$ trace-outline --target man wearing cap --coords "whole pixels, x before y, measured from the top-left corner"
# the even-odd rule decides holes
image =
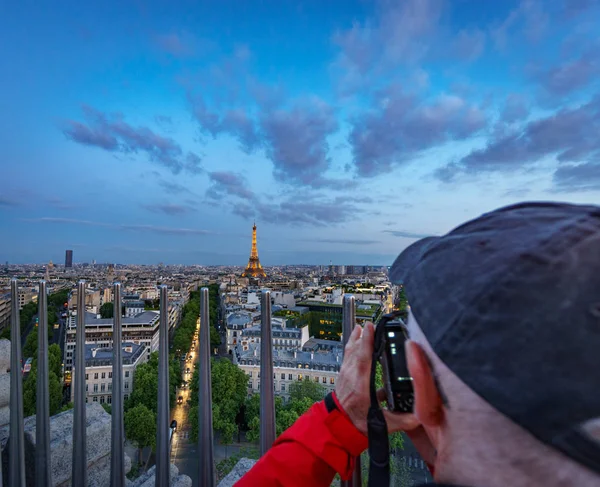
[[[491,212],[464,224],[444,236],[420,240],[401,253],[390,270],[390,281],[404,285],[410,305],[406,354],[415,394],[414,415],[383,411],[389,432],[405,430],[431,469],[438,486],[600,486],[600,207],[553,203],[522,203]],[[356,457],[367,447],[367,415],[369,407],[369,377],[375,327],[369,323],[364,328],[356,327],[348,342],[335,392],[316,404],[276,440],[273,446],[236,485],[243,486],[328,486],[337,472],[344,480],[351,477]]]

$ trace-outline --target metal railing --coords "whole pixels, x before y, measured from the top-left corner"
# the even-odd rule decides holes
[[[8,481],[9,487],[26,487],[23,402],[22,363],[18,291],[18,281],[14,278],[11,282],[11,341],[10,418]],[[200,296],[198,446],[199,486],[215,486],[210,347],[209,288],[202,288]],[[35,473],[35,485],[41,487],[52,486],[51,466],[49,399],[47,283],[40,280],[38,302],[38,331]],[[72,485],[87,487],[86,386],[85,363],[85,280],[77,283],[77,305],[76,338],[72,384],[74,391],[72,470]],[[112,384],[110,486],[125,487],[123,387],[121,293],[121,283],[113,283],[114,301]],[[160,287],[159,353],[158,376],[159,384],[157,395],[158,404],[156,450],[156,487],[169,487],[170,481],[169,419],[170,415],[169,392],[168,289],[164,285]],[[275,421],[271,310],[271,292],[265,289],[261,294],[261,343],[272,346],[261,346],[261,361],[260,370],[263,383],[260,392],[260,454],[264,456],[275,440]],[[354,296],[344,296],[343,336],[344,346],[356,322]],[[342,484],[349,487],[361,487],[359,461],[353,479]],[[0,487],[2,487],[2,474],[0,457]]]

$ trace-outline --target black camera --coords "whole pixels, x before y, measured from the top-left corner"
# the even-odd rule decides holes
[[[383,382],[387,397],[387,408],[392,411],[409,413],[413,411],[414,393],[412,381],[407,366],[404,343],[408,338],[407,327],[397,313],[391,313],[383,316],[378,322],[376,332],[376,342],[375,347],[381,350],[380,361],[382,368]]]

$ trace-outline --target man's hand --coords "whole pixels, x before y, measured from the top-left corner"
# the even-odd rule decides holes
[[[374,333],[375,329],[373,323],[367,323],[364,327],[356,326],[353,331],[345,348],[343,362],[337,382],[336,395],[340,404],[358,430],[367,435],[367,416],[370,405],[369,387],[370,383],[370,374],[374,341]],[[411,430],[419,426],[419,422],[413,414],[401,413],[392,413],[384,408],[384,414],[387,424],[390,433],[402,430]],[[385,391],[381,389],[376,393],[380,402],[385,399]]]

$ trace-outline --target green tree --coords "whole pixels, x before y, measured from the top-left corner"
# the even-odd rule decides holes
[[[23,355],[24,359],[31,357],[37,357],[37,347],[38,339],[37,328],[34,328],[27,336],[23,350]]]
[[[142,404],[138,404],[126,412],[124,416],[124,427],[126,436],[138,449],[138,463],[142,464],[142,452],[143,448],[155,446],[156,432],[156,417],[154,411]]]
[[[292,382],[289,388],[291,402],[299,402],[306,398],[312,401],[312,403],[322,400],[326,394],[326,389],[319,383],[307,380]]]
[[[231,443],[238,427],[236,422],[237,416],[246,399],[248,380],[246,374],[226,358],[217,360],[211,358],[212,411],[213,415],[213,428],[220,433],[222,443]],[[196,368],[190,385],[192,406],[190,410],[190,419],[192,423],[192,439],[197,439],[198,389],[198,372]]]
[[[100,308],[100,312],[101,318],[108,319],[113,318],[114,314],[114,307],[113,303],[108,302],[103,304]]]
[[[32,367],[23,385],[23,398],[24,416],[30,416],[35,414],[37,401],[37,357],[32,362]],[[61,409],[63,398],[63,391],[61,382],[58,376],[50,365],[48,375],[49,379],[49,410],[51,416],[59,412]],[[49,363],[50,364],[50,356]]]

